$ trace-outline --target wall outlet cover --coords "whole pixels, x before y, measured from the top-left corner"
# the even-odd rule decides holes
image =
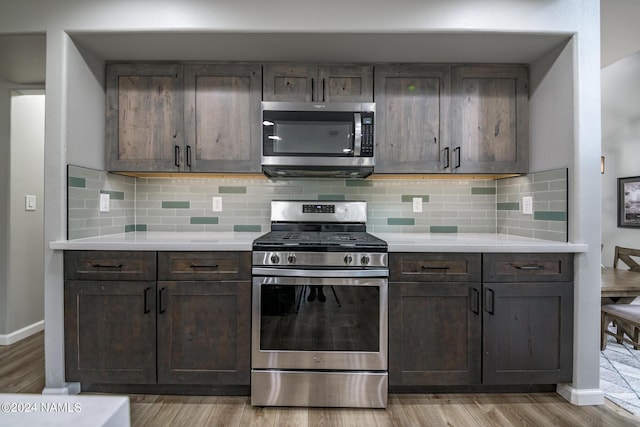
[[[526,215],[531,215],[533,214],[533,210],[532,203],[533,205],[533,200],[532,196],[526,196],[522,198],[522,213]]]
[[[416,213],[422,212],[422,201],[423,203],[422,197],[413,197],[413,212]]]
[[[212,197],[212,211],[215,212],[221,212],[222,210],[222,197],[219,197],[215,196],[217,197]]]
[[[25,210],[28,211],[35,211],[36,209],[36,196],[34,195],[25,195]]]
[[[100,212],[109,212],[110,210],[110,195],[105,193],[101,193],[100,196]]]

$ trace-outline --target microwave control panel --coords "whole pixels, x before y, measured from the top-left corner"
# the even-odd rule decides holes
[[[364,157],[373,157],[374,141],[374,132],[373,113],[362,113],[362,139],[360,155]]]

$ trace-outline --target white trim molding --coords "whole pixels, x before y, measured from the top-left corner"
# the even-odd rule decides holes
[[[9,334],[0,335],[0,346],[10,345],[41,331],[44,330],[44,319],[33,324],[13,332]]]
[[[603,405],[605,397],[604,392],[600,389],[576,389],[570,384],[558,384],[556,390],[558,394],[571,403],[578,406],[599,405]]]

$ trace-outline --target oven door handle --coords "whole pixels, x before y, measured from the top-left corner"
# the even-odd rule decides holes
[[[386,269],[357,269],[349,270],[341,269],[337,270],[321,269],[280,269],[256,267],[252,268],[252,275],[268,276],[295,277],[344,278],[388,277],[390,272]]]

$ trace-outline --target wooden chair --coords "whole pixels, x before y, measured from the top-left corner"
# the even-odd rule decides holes
[[[640,347],[640,305],[626,304],[613,304],[601,306],[601,350],[605,350],[607,342],[606,336],[610,335],[615,337],[618,343],[626,342],[632,345],[637,351]],[[616,325],[616,331],[615,333],[608,330],[608,324],[612,322]]]
[[[623,247],[615,246],[614,260],[613,265],[614,268],[617,268],[618,260],[622,261],[626,265],[628,266],[631,271],[640,272],[640,264],[635,260],[630,257],[635,257],[640,259],[640,249],[625,248]]]

